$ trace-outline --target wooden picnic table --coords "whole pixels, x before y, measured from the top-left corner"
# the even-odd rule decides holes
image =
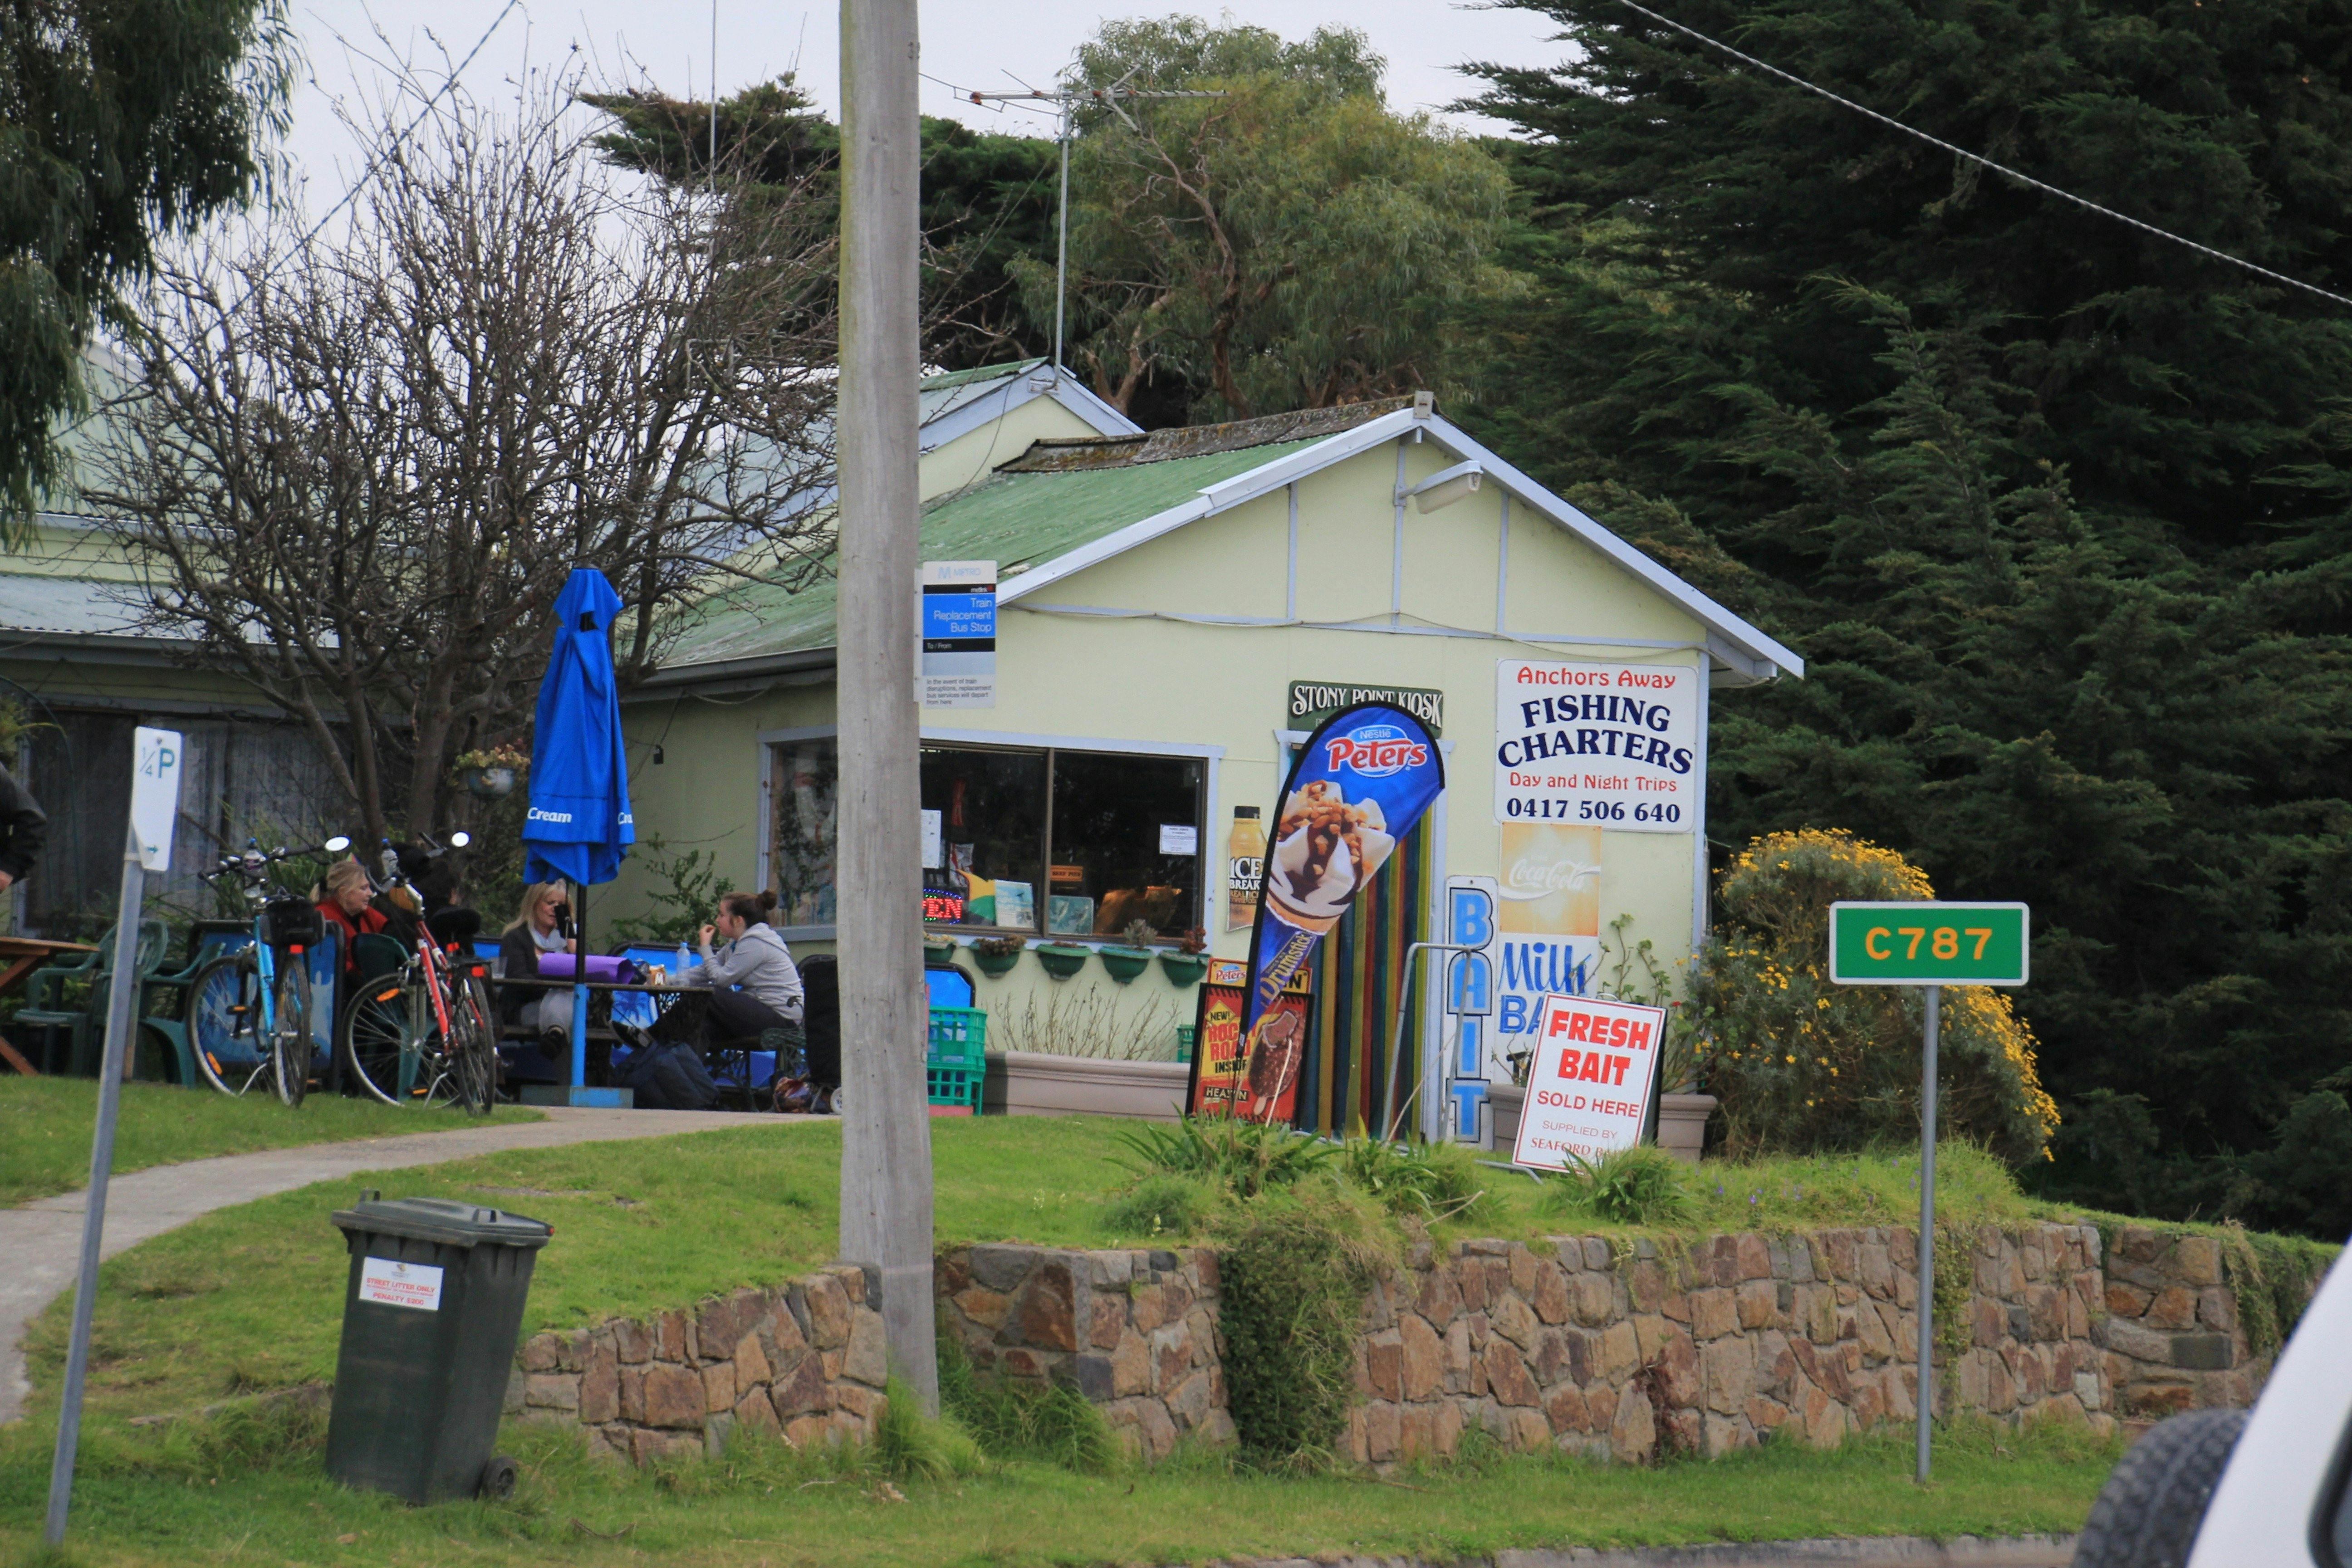
[[[52,962],[59,953],[96,952],[94,944],[56,941],[19,936],[0,936],[0,995],[14,988],[37,969]],[[0,1036],[0,1058],[22,1076],[39,1076],[37,1070],[5,1037]]]

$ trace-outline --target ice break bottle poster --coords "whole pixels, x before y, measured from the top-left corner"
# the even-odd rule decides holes
[[[1278,1005],[1325,935],[1329,932],[1444,787],[1440,748],[1421,721],[1401,707],[1377,700],[1342,709],[1318,726],[1298,752],[1277,803],[1267,848],[1239,1023],[1245,1072],[1230,1102],[1233,1113],[1261,1122],[1291,1121],[1306,1033],[1304,1009]]]

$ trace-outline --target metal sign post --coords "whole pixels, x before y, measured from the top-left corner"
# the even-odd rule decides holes
[[[1916,1256],[1917,1352],[1916,1479],[1924,1484],[1929,1477],[1933,1403],[1933,1320],[1937,1065],[1941,987],[1946,984],[2021,987],[2030,975],[2030,910],[2024,903],[1838,902],[1831,906],[1830,976],[1834,984],[1919,985],[1924,992],[1921,1186]]]
[[[124,1076],[139,987],[137,959],[145,871],[169,869],[184,750],[180,733],[140,727],[134,735],[134,778],[113,956],[96,1127],[68,1354],[48,1495],[44,1540],[52,1548],[62,1546],[71,1494],[121,1081]]]

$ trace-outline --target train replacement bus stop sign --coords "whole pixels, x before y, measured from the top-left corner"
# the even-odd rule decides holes
[[[1942,985],[2017,986],[2027,984],[2030,973],[2030,910],[2023,903],[1841,902],[1831,905],[1830,976],[1840,984],[1916,986],[1923,990],[1922,1140],[1916,1280],[1934,1280],[1933,1263],[1938,1029]],[[1923,1283],[1917,1292],[1916,1479],[1923,1484],[1928,1479],[1931,1421],[1937,1386],[1933,1374],[1932,1289]]]

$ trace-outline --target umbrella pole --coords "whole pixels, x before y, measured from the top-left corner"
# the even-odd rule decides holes
[[[584,983],[589,946],[587,937],[587,885],[579,883],[576,887],[575,952],[573,1005],[571,1024],[571,1085],[575,1090],[584,1086],[589,1002],[589,993]]]

